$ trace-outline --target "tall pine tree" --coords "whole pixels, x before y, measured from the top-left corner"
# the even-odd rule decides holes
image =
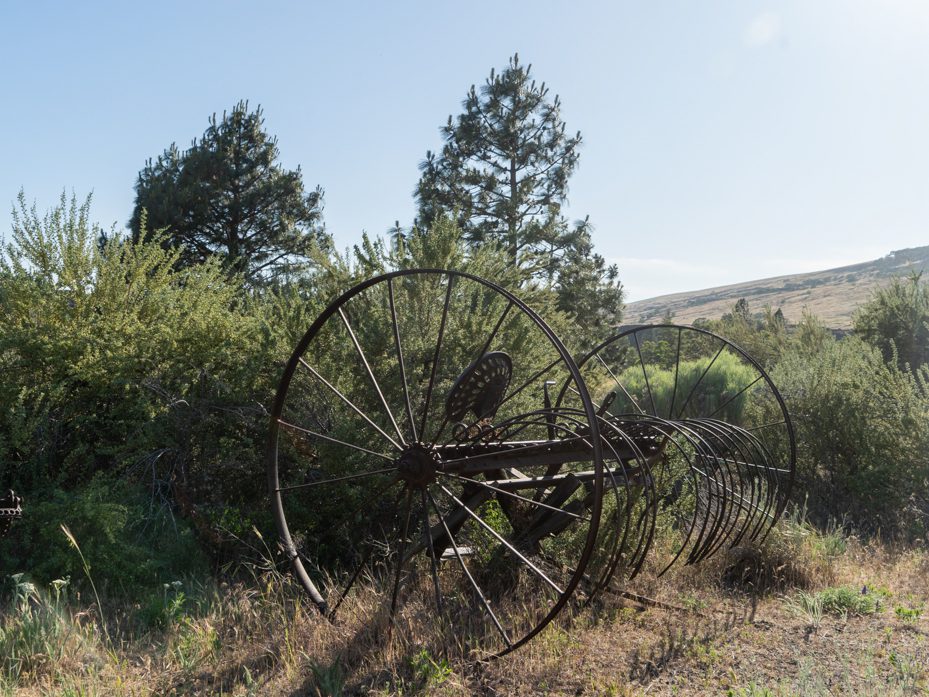
[[[493,71],[480,90],[473,85],[463,103],[463,112],[440,129],[445,142],[440,153],[427,152],[416,191],[418,210],[417,225],[428,228],[441,214],[454,214],[466,237],[475,244],[493,241],[503,244],[513,265],[555,285],[562,307],[575,313],[591,330],[617,325],[622,312],[622,291],[615,267],[608,267],[602,257],[593,252],[588,220],[569,223],[561,211],[568,194],[568,181],[578,164],[581,133],[569,134],[560,115],[560,102],[557,96],[550,100],[548,88],[532,79],[530,65],[523,65],[515,54],[501,73]]]
[[[299,270],[305,266],[314,243],[326,243],[322,220],[322,189],[305,192],[300,169],[286,171],[277,162],[279,154],[276,138],[270,137],[264,129],[261,107],[249,112],[247,102],[242,101],[220,119],[214,114],[204,135],[183,152],[174,143],[153,161],[149,160],[137,178],[135,207],[130,224],[134,239],[143,233],[143,221],[147,211],[146,231],[167,228],[166,244],[183,248],[181,262],[187,265],[201,263],[213,255],[219,255],[224,266],[232,272],[243,272],[251,283],[264,283],[287,271]]]

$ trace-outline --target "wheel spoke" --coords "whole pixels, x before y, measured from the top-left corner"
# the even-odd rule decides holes
[[[547,584],[560,595],[564,595],[564,591],[510,543],[444,486],[440,484],[439,487],[453,500],[473,519],[509,550],[521,560]]]
[[[681,347],[683,328],[678,326],[678,337],[675,362],[675,368],[673,389],[667,419],[672,419],[674,406],[678,385],[680,361]]]
[[[786,425],[786,420],[779,420],[781,421],[771,422],[752,427],[745,428],[745,430],[752,432],[766,428],[782,425]]]
[[[426,539],[430,562],[431,573],[435,592],[437,609],[440,615],[444,615],[444,611],[438,574],[438,563],[435,552],[431,525],[429,521],[428,503],[425,488],[420,490],[421,494],[421,501],[423,509],[423,522],[425,530]]]
[[[372,384],[401,443],[406,444],[399,427],[389,407],[377,380],[355,334],[343,309],[339,308],[338,313],[365,368],[371,380]]]
[[[656,406],[645,366],[645,362],[642,355],[638,338],[638,333],[634,333],[633,336],[636,349],[648,393],[649,399],[652,406],[652,414],[658,417],[658,411]]]
[[[330,620],[334,619],[336,612],[343,602],[352,587],[369,561],[375,548],[373,543],[369,542],[363,558],[353,573],[349,581],[342,591],[338,600],[335,605],[329,613]],[[392,508],[397,506],[403,493],[402,489],[393,501]],[[390,487],[388,486],[378,490],[373,498],[385,492]],[[370,533],[374,521],[372,519],[366,528],[366,534]]]
[[[361,574],[363,570],[367,565],[373,553],[374,546],[369,543],[361,561],[357,566],[350,579],[342,591],[335,605],[328,614],[329,620],[334,620],[336,613],[356,581]]]
[[[726,407],[747,390],[749,389],[761,380],[764,376],[759,374],[757,378],[741,389],[712,412],[707,418],[711,418]]]
[[[689,393],[677,415],[677,418],[681,418],[693,395],[705,377],[725,348],[727,344],[722,344],[714,357],[706,367],[699,378],[691,389]]]
[[[614,373],[599,354],[595,354],[597,359],[606,370],[616,384],[633,406],[637,409],[639,413],[643,414],[647,413],[645,411],[625,388]]]
[[[388,297],[391,316],[396,353],[404,396],[406,411],[410,426],[413,442],[418,439],[411,401],[409,393],[402,347],[397,318],[392,279],[388,279],[387,283],[388,287]]]
[[[551,441],[547,441],[535,442],[525,445],[508,448],[497,451],[468,456],[447,460],[443,462],[443,467],[447,467],[453,465],[467,464],[476,460],[480,461],[489,457],[498,457],[518,453],[524,454],[527,451],[537,449],[551,448],[566,443],[585,440],[586,436],[572,436],[574,437]]]
[[[477,594],[485,610],[489,615],[498,631],[501,635],[507,647],[512,647],[512,643],[502,625],[496,615],[490,607],[489,603],[475,580],[468,569],[462,557],[455,539],[447,525],[443,516],[439,509],[431,492],[427,492],[429,500],[439,519],[451,544],[452,549],[456,558],[464,573],[470,582],[474,590]]]
[[[273,491],[281,492],[309,488],[321,485],[332,484],[337,482],[346,481],[369,477],[396,471],[396,467],[392,467],[372,471],[353,474],[329,479],[319,480],[302,484],[280,487]]]
[[[426,426],[430,407],[432,393],[434,385],[444,334],[455,276],[449,276],[437,340],[435,353],[433,359],[429,383],[428,384],[421,422],[420,433],[425,437]]]
[[[513,302],[509,301],[506,307],[499,318],[494,328],[477,356],[475,360],[480,359],[487,351],[509,312],[513,306]]]
[[[411,513],[412,499],[412,491],[406,488],[406,501],[402,528],[397,557],[397,566],[392,595],[390,614],[390,623],[392,627],[394,619],[398,600],[401,577],[403,568],[404,556],[408,532]]]
[[[402,447],[395,441],[352,402],[335,387],[324,378],[308,363],[300,356],[299,363],[307,369],[333,392],[347,405],[383,436],[398,450],[402,450]]]
[[[458,480],[463,482],[472,483],[499,493],[534,505],[545,509],[590,523],[590,518],[567,511],[514,493],[510,491],[493,486],[483,481],[462,477],[451,473],[439,471],[438,474]]]
[[[393,463],[394,459],[377,452],[339,440],[287,422],[281,419],[277,419],[278,423],[283,427],[304,433],[314,437],[366,453]]]

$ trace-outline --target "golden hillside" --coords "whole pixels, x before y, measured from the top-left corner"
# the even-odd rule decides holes
[[[789,323],[800,320],[803,309],[807,308],[831,328],[851,328],[853,311],[869,298],[874,289],[888,282],[892,277],[922,271],[929,266],[929,246],[894,251],[878,260],[816,272],[776,277],[695,291],[665,295],[628,304],[626,310],[625,323],[656,322],[669,311],[676,323],[689,324],[699,318],[717,319],[724,313],[730,311],[737,300],[745,298],[754,312],[766,306],[781,308]]]

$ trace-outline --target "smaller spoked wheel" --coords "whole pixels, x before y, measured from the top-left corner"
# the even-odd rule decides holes
[[[640,517],[653,520],[656,534],[664,542],[656,566],[661,574],[675,562],[697,563],[723,548],[763,538],[784,510],[793,484],[795,461],[795,436],[784,401],[763,367],[735,344],[703,329],[676,325],[643,325],[623,329],[577,360],[580,372],[601,417],[636,445],[646,461],[647,478],[653,491],[643,492],[637,504]],[[560,387],[557,403],[562,409],[577,400],[577,386],[570,380]],[[601,427],[601,434],[612,433]]]
[[[518,648],[553,620],[571,601],[592,557],[600,558],[598,533],[603,487],[603,461],[596,414],[573,360],[549,327],[515,296],[495,285],[468,274],[439,270],[408,270],[377,277],[352,288],[327,307],[298,344],[284,372],[274,404],[267,460],[272,503],[284,553],[291,559],[296,576],[320,608],[330,616],[363,623],[379,637],[409,637],[440,655],[453,650],[482,660]],[[580,387],[569,414],[545,408],[547,383],[570,381]]]

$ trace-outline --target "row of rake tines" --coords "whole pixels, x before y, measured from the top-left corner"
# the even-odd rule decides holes
[[[611,551],[600,562],[600,570],[588,569],[586,577],[594,583],[594,594],[607,587],[617,573],[631,579],[641,571],[662,530],[673,529],[675,534],[668,560],[662,559],[658,565],[659,577],[677,563],[696,564],[724,549],[763,541],[783,512],[793,484],[792,469],[777,466],[778,458],[759,437],[746,428],[713,418],[665,419],[644,414],[598,416],[598,422],[604,462],[603,513],[600,523],[600,547]],[[616,505],[606,505],[612,498]]]

